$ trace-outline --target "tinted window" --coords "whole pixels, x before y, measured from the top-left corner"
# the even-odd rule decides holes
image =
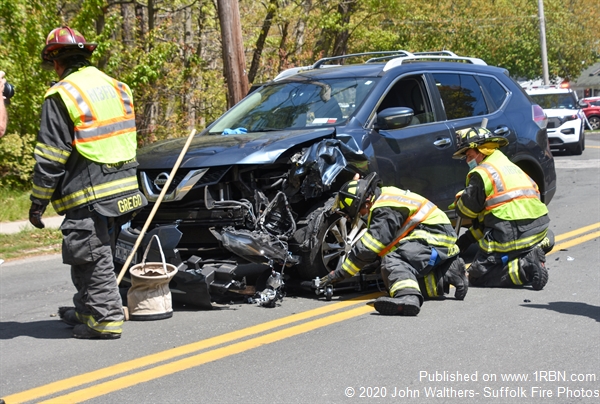
[[[555,93],[553,94],[530,94],[531,98],[544,109],[577,109],[577,102],[573,93]]]
[[[407,107],[412,109],[414,113],[413,122],[409,125],[414,125],[422,123],[434,122],[434,119],[431,106],[426,94],[424,82],[422,75],[405,77],[395,83],[392,87],[386,94],[378,107],[377,112],[381,112],[385,109],[393,107]]]
[[[486,76],[480,76],[479,78],[483,86],[487,91],[490,96],[492,101],[494,105],[494,110],[498,109],[503,103],[507,96],[507,91],[495,78]]]
[[[435,80],[443,102],[447,118],[449,120],[473,116],[484,115],[489,112],[481,89],[479,85],[473,76],[465,74],[436,73],[432,74]]]

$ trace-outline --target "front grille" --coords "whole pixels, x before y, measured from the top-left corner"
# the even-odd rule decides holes
[[[228,167],[214,167],[209,169],[195,185],[193,189],[215,184],[219,182],[229,169]],[[161,191],[154,183],[157,177],[162,173],[170,174],[170,172],[166,170],[144,170],[144,173],[148,176],[150,187],[150,191],[155,194],[159,194]],[[192,169],[179,169],[176,173],[167,191],[168,194],[174,191],[176,187],[180,184],[185,177]]]
[[[553,117],[549,118],[548,119],[548,123],[547,127],[550,128],[557,128],[561,126],[561,124],[560,119]]]

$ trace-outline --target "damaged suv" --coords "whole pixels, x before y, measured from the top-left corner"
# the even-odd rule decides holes
[[[384,185],[396,186],[419,193],[445,209],[464,186],[468,165],[451,157],[456,150],[456,130],[487,123],[487,129],[510,140],[502,150],[537,182],[545,204],[551,201],[556,187],[555,167],[546,132],[547,119],[541,107],[533,103],[505,69],[489,66],[479,59],[458,56],[450,52],[411,53],[403,51],[356,54],[323,59],[308,67],[290,69],[250,94],[194,138],[157,211],[141,244],[140,252],[154,233],[159,235],[167,260],[179,268],[170,285],[174,300],[204,308],[231,295],[253,297],[260,303],[271,304],[282,296],[283,282],[318,289],[315,279],[337,268],[366,225],[360,221],[352,224],[343,216],[332,211],[333,197],[340,186],[354,176],[377,172]],[[152,145],[139,151],[139,183],[150,204],[121,229],[115,253],[116,269],[120,271],[163,188],[186,139],[174,139]],[[378,276],[360,273],[350,287],[357,288]],[[348,58],[363,58],[359,64],[332,65]],[[160,260],[160,255],[154,250],[153,260]],[[139,252],[133,263],[140,261]]]

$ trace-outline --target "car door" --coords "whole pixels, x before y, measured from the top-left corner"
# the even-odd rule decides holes
[[[456,150],[454,135],[440,113],[439,103],[432,102],[425,74],[404,76],[392,84],[377,107],[378,113],[389,107],[408,107],[414,110],[415,117],[409,126],[396,129],[375,129],[371,131],[371,142],[377,162],[380,177],[385,185],[391,185],[418,193],[427,198],[445,210],[454,199],[455,193],[464,188],[467,165],[451,156]]]
[[[509,156],[513,154],[516,146],[517,134],[502,107],[511,94],[501,83],[492,76],[462,72],[432,72],[431,77],[435,83],[435,88],[438,92],[441,100],[449,129],[454,133],[458,130],[483,125],[496,135],[506,137],[510,144],[501,150]]]
[[[459,130],[477,126],[484,126],[496,135],[505,137],[510,143],[501,150],[510,157],[515,153],[517,142],[517,133],[512,126],[512,122],[505,113],[503,107],[510,97],[510,91],[499,82],[494,76],[462,72],[432,72],[430,77],[435,83],[434,89],[440,94],[438,98],[442,103],[448,129],[453,134]],[[464,187],[466,176],[468,171],[467,164],[461,160],[454,160],[461,163],[460,167],[456,168],[455,174],[462,178],[460,187]],[[455,150],[457,148],[458,140],[454,135],[453,140]]]

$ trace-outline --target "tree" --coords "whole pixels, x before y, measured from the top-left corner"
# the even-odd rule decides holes
[[[55,74],[40,69],[40,55],[47,33],[61,24],[68,24],[82,32],[86,39],[99,44],[91,61],[110,75],[129,84],[134,94],[139,144],[143,145],[167,138],[185,136],[192,127],[202,129],[247,94],[248,84],[266,82],[286,68],[313,64],[320,57],[377,50],[396,50],[419,51],[449,49],[458,54],[482,58],[489,64],[505,67],[512,76],[528,79],[540,77],[542,73],[537,2],[533,0],[441,0],[426,2],[406,0],[44,0],[0,0],[0,67],[17,90],[10,107],[9,135],[0,140],[0,184],[27,183],[32,163],[31,154],[39,124],[39,116],[44,94]],[[600,54],[600,42],[596,26],[600,16],[600,0],[544,0],[550,76],[574,79],[585,68],[597,61]]]
[[[246,72],[240,21],[237,0],[217,0],[219,20],[221,25],[221,31],[223,50],[223,61],[224,73],[228,88],[228,107],[231,107],[243,98],[248,92],[248,82]]]

